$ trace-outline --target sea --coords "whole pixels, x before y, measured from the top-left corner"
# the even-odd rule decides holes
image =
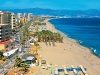
[[[80,44],[84,46],[89,48],[92,52],[93,54],[99,57],[100,57],[100,18],[60,18],[56,19],[51,19],[49,22],[53,24],[57,30],[59,30],[69,37],[70,38],[77,40],[79,43]]]

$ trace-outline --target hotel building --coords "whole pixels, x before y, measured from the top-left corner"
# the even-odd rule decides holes
[[[24,18],[27,18],[27,14],[25,12],[23,15]]]
[[[28,13],[28,20],[27,18],[28,21],[32,20],[33,14],[32,13]]]
[[[4,52],[8,51],[14,48],[15,47],[15,43],[14,43],[12,39],[11,41],[11,37],[10,37],[12,32],[11,19],[11,13],[7,12],[4,12],[0,11],[0,50],[2,50]]]
[[[16,23],[16,17],[14,13],[11,13],[11,21],[12,29],[16,29],[18,27]]]

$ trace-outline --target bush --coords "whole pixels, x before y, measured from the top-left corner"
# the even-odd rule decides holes
[[[5,61],[7,60],[7,57],[3,57],[2,60]]]

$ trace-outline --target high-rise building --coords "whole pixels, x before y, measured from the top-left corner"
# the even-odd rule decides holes
[[[27,16],[26,12],[25,14],[24,12],[23,17],[26,18]]]
[[[14,48],[14,43],[11,39],[11,37],[10,37],[12,32],[11,21],[11,13],[7,12],[4,12],[0,11],[0,50],[7,51]]]
[[[32,13],[28,13],[28,21],[32,20],[33,14]]]
[[[12,29],[16,29],[17,27],[16,21],[16,17],[14,13],[11,13],[11,23]]]
[[[23,13],[18,13],[17,15],[18,19],[21,19],[23,17],[22,14]]]

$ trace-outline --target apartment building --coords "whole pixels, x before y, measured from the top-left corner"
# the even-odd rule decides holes
[[[28,18],[27,19],[28,21],[32,20],[33,14],[32,13],[28,13]]]
[[[11,13],[7,12],[4,12],[0,11],[0,50],[4,51],[2,52],[8,51],[12,49],[13,49],[15,44],[14,43],[12,39],[11,41],[11,37],[10,37],[12,32],[11,19]]]
[[[25,12],[23,15],[24,18],[27,18],[27,14]]]
[[[17,19],[16,21],[16,17],[14,13],[11,13],[11,21],[12,29],[16,29],[18,27],[16,23]]]
[[[22,13],[18,13],[17,15],[18,19],[19,19],[23,18]]]

